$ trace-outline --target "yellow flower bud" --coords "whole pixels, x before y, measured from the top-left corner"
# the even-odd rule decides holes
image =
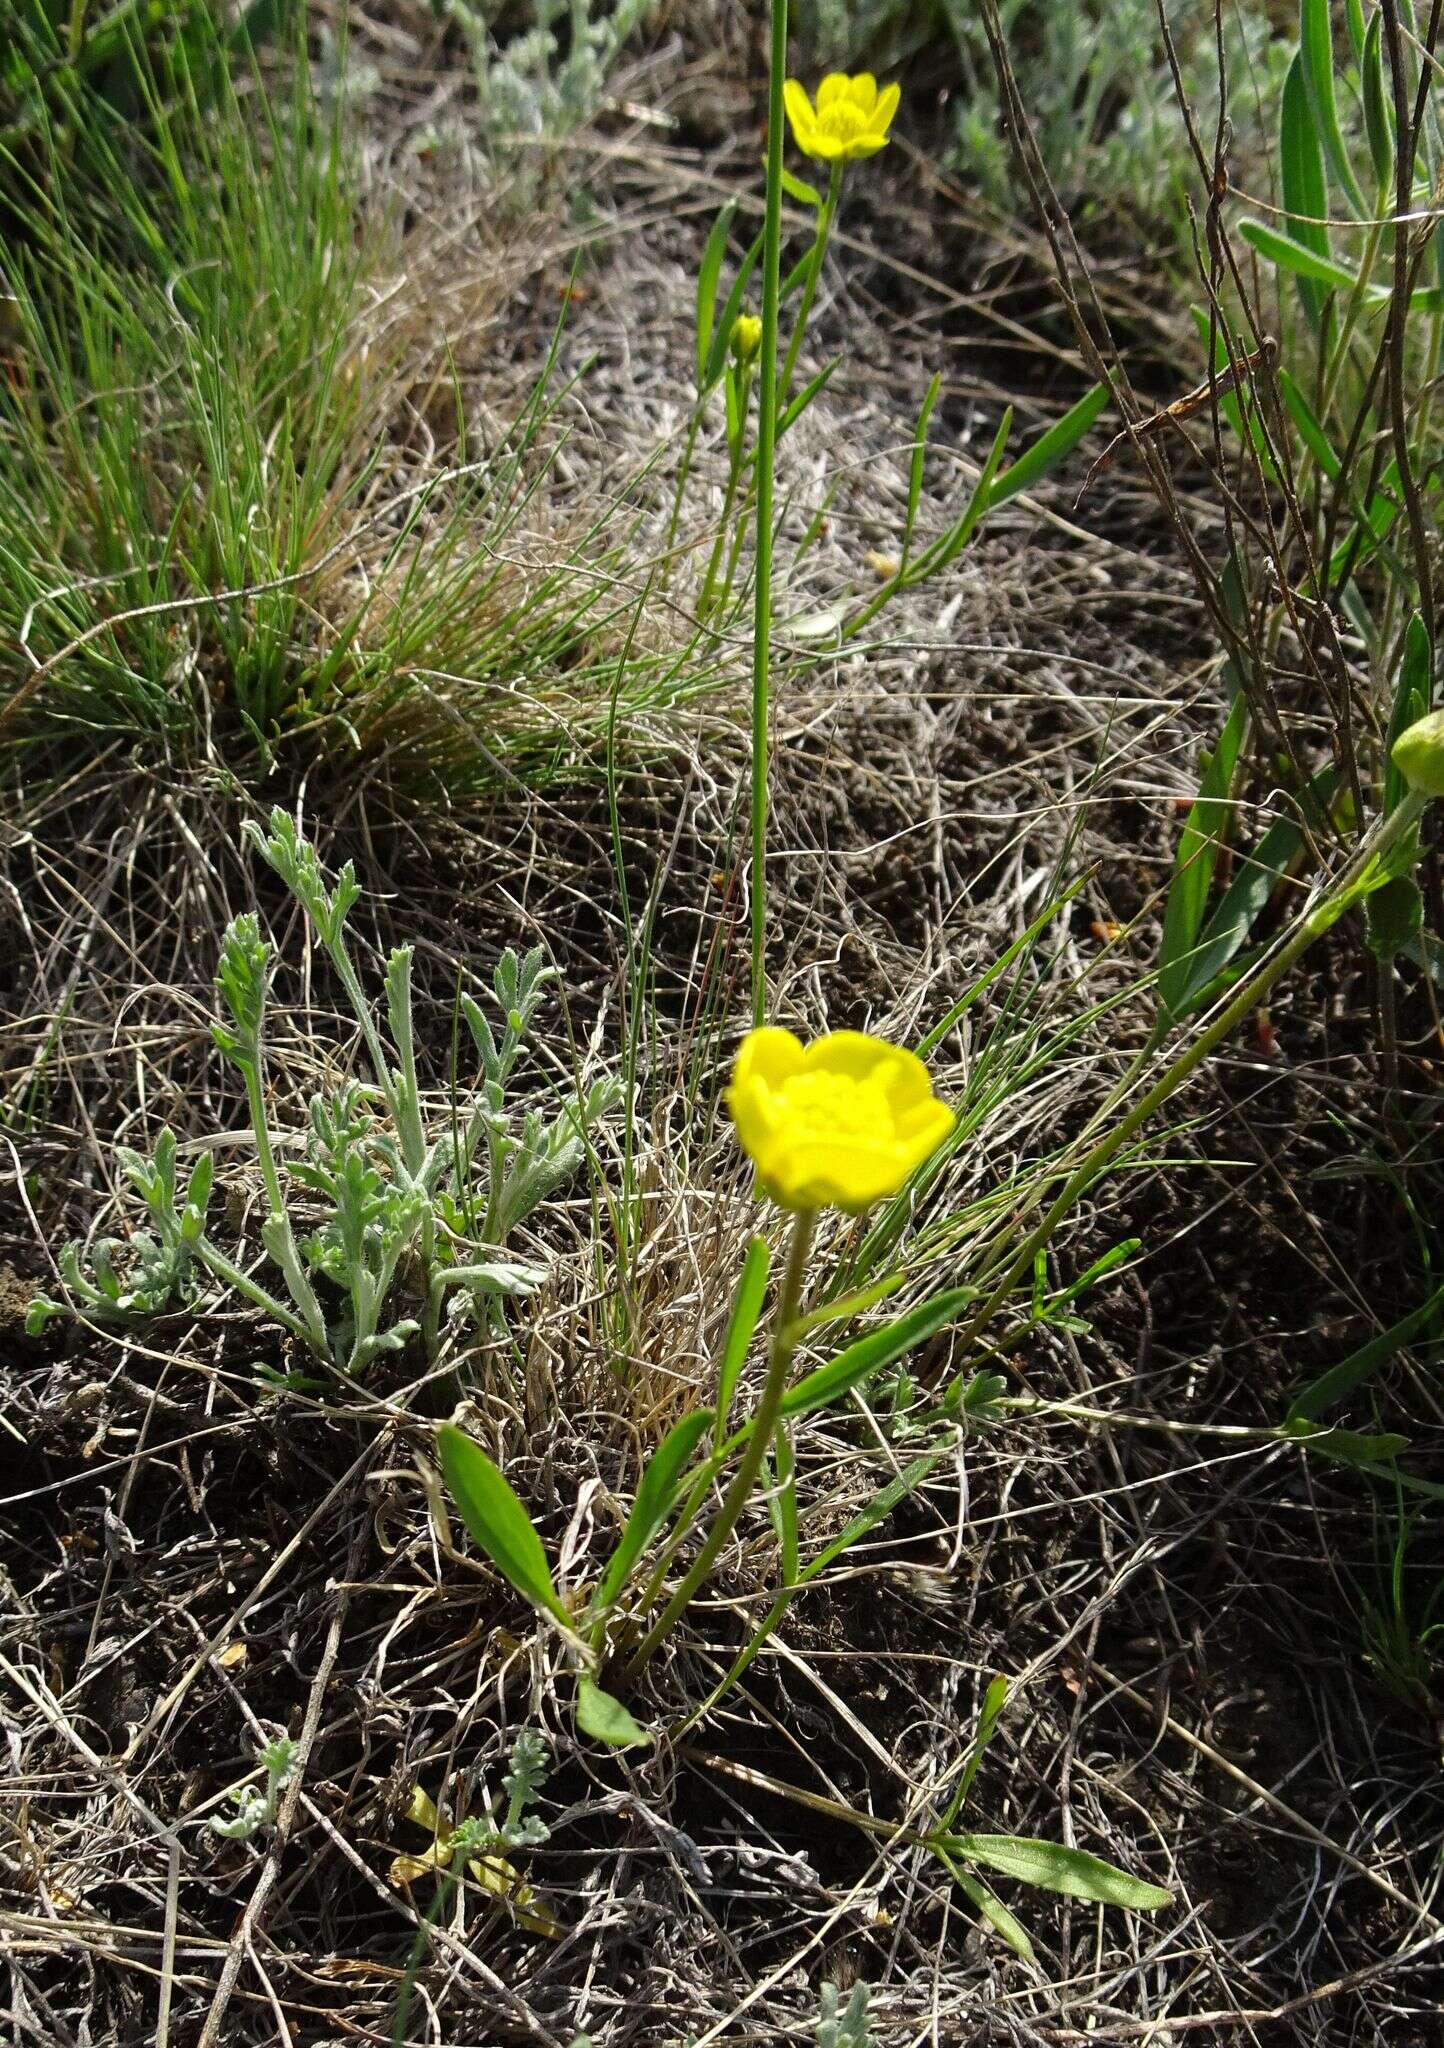
[[[740,1049],[726,1099],[741,1143],[755,1165],[760,1186],[780,1206],[791,1211],[830,1207],[859,1215],[896,1192],[935,1151],[954,1127],[954,1114],[933,1095],[928,1069],[914,1054],[863,1033],[841,1030],[804,1045],[788,1030],[764,1026],[749,1033]]]
[[[1444,709],[1431,712],[1408,727],[1397,739],[1392,750],[1392,759],[1410,787],[1419,793],[1434,798],[1444,797]]]
[[[825,77],[818,88],[815,109],[802,85],[791,78],[784,83],[784,99],[788,117],[797,146],[807,155],[823,162],[850,161],[875,154],[887,144],[889,129],[900,100],[900,88],[893,83],[880,92],[874,75],[865,73],[850,77],[837,73]]]
[[[763,333],[763,323],[759,317],[743,314],[737,317],[732,328],[730,340],[732,352],[740,364],[749,364],[754,361],[760,350]]]

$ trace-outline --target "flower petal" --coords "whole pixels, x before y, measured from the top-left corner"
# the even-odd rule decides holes
[[[854,106],[865,116],[870,116],[877,102],[878,90],[876,78],[872,73],[861,73],[853,76],[849,82],[850,87],[849,96]]]
[[[900,102],[901,93],[899,84],[893,82],[881,91],[871,114],[869,124],[870,132],[881,136],[885,139]]]
[[[797,145],[807,154],[813,153],[811,139],[816,133],[816,119],[812,105],[803,86],[796,79],[786,79],[783,86],[784,103]]]
[[[845,74],[833,73],[825,76],[817,88],[816,101],[818,113],[822,113],[836,102],[850,98],[853,81]]]
[[[803,1044],[789,1029],[773,1026],[761,1026],[746,1035],[738,1052],[733,1073],[733,1086],[760,1079],[774,1087],[802,1069],[807,1059]]]

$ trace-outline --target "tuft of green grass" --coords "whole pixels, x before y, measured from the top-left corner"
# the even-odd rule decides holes
[[[298,768],[385,762],[389,782],[411,801],[452,803],[518,775],[544,779],[598,750],[646,572],[636,544],[647,482],[632,476],[567,524],[541,505],[542,490],[565,435],[556,345],[507,430],[474,447],[461,394],[435,341],[423,337],[427,262],[362,202],[335,108],[324,111],[300,62],[281,92],[194,64],[183,46],[162,79],[141,50],[131,52],[149,118],[120,148],[98,110],[88,158],[101,173],[77,172],[52,131],[43,172],[15,175],[23,230],[6,258],[0,432],[0,752],[34,776],[123,744],[146,770],[198,771],[232,793],[292,759]],[[652,711],[720,680],[698,633],[641,635],[620,682],[622,710]],[[455,428],[419,462],[409,431],[416,383],[451,408]]]

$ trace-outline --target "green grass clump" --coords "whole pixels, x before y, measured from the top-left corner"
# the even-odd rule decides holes
[[[182,50],[163,80],[134,52],[149,118],[118,150],[98,114],[90,158],[104,160],[103,178],[66,164],[53,133],[44,172],[23,179],[22,226],[5,266],[5,374],[0,398],[0,750],[31,770],[128,745],[147,768],[203,769],[224,788],[255,782],[288,757],[298,768],[386,760],[389,781],[422,801],[463,799],[516,773],[545,778],[599,745],[620,690],[622,708],[656,706],[715,680],[695,641],[658,646],[656,634],[635,635],[624,678],[617,668],[646,579],[636,568],[634,478],[569,521],[540,516],[539,495],[562,437],[556,348],[506,431],[474,450],[444,343],[426,334],[425,265],[360,201],[351,162],[300,66],[282,95],[192,68]],[[420,383],[456,424],[417,455],[414,391]]]

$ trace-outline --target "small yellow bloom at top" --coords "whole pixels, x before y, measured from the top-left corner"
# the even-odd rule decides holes
[[[890,126],[900,100],[900,87],[894,82],[880,92],[874,75],[866,73],[850,77],[838,73],[825,76],[817,90],[815,109],[802,85],[792,78],[783,83],[786,110],[798,147],[807,155],[823,162],[850,161],[877,153],[886,145]]]
[[[760,350],[763,333],[763,324],[760,318],[742,313],[735,321],[731,332],[730,343],[733,354],[740,363],[748,364],[755,360]]]
[[[741,1144],[755,1165],[760,1186],[779,1206],[792,1211],[832,1207],[857,1215],[896,1193],[954,1129],[954,1113],[934,1096],[928,1070],[914,1054],[854,1030],[828,1034],[804,1046],[792,1032],[775,1026],[751,1030],[739,1050],[726,1100]]]

